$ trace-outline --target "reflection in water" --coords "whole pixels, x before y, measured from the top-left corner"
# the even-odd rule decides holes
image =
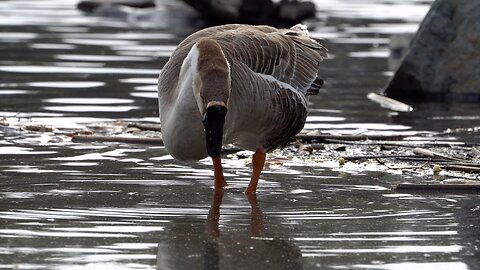
[[[171,229],[175,231],[167,235],[171,238],[159,242],[157,261],[157,269],[161,270],[178,269],[268,269],[303,269],[302,254],[300,248],[290,240],[269,236],[264,225],[264,218],[255,194],[245,195],[250,205],[250,212],[249,233],[239,229],[231,230],[222,227],[220,210],[225,190],[215,191],[205,226],[196,226],[182,223],[178,223],[172,226],[178,226]],[[234,219],[237,216],[226,216]],[[185,231],[184,226],[190,227]],[[236,222],[233,220],[228,220],[230,222]]]
[[[44,100],[44,101],[49,103],[70,104],[91,104],[89,105],[98,104],[116,104],[133,103],[134,101],[129,99],[109,98],[55,98],[51,99]]]
[[[0,66],[0,71],[4,72],[21,73],[28,73],[61,74],[151,74],[158,75],[160,69],[140,69],[118,68],[110,68],[78,67],[82,64],[75,63],[75,67],[57,66],[40,66],[30,65],[24,66],[20,65],[10,66]]]
[[[44,82],[30,82],[26,84],[33,87],[52,88],[81,88],[79,89],[88,88],[92,88],[99,87],[105,85],[105,83],[103,82],[96,82],[78,81],[80,82],[66,81],[59,82],[51,81],[48,81]]]
[[[71,105],[67,106],[47,106],[43,107],[44,110],[51,111],[73,112],[79,112],[77,113],[88,112],[125,112],[136,109],[139,109],[139,107],[133,106],[103,106],[83,105]]]

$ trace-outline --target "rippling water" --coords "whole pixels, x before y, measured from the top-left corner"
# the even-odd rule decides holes
[[[0,269],[335,269],[480,269],[479,198],[477,194],[405,194],[392,191],[392,186],[412,177],[381,172],[355,171],[317,166],[314,161],[307,167],[293,162],[267,168],[259,184],[258,197],[245,197],[242,192],[249,180],[250,170],[243,159],[225,159],[226,174],[230,187],[223,195],[212,196],[212,174],[210,160],[187,164],[174,161],[162,147],[99,143],[74,144],[57,133],[30,133],[14,127],[29,122],[49,124],[64,130],[90,125],[102,128],[102,123],[118,120],[158,122],[156,82],[160,70],[177,43],[193,30],[182,27],[152,27],[155,21],[142,21],[138,15],[128,21],[84,16],[74,9],[75,1],[46,0],[30,1],[17,0],[0,2],[0,113],[13,127],[0,129]],[[318,0],[319,20],[311,22],[313,36],[324,38],[331,55],[324,65],[325,89],[311,100],[311,112],[306,128],[348,133],[376,131],[395,134],[443,131],[447,128],[459,128],[448,138],[478,142],[479,109],[477,104],[414,104],[414,112],[407,114],[391,113],[368,101],[364,95],[382,88],[392,73],[387,61],[389,37],[394,34],[414,32],[431,1]]]

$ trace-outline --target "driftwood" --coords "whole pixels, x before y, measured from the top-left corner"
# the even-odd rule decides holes
[[[421,169],[430,163],[430,161],[426,161],[426,162],[420,165],[401,166],[394,167],[389,165],[378,159],[376,159],[377,162],[382,165],[388,168],[389,169],[399,170],[414,169]]]
[[[92,12],[103,4],[109,4],[113,5],[126,6],[136,8],[151,8],[155,6],[155,2],[152,0],[144,0],[130,1],[126,0],[110,1],[110,4],[106,1],[96,0],[83,0],[79,2],[78,1],[77,7],[80,11],[89,13]]]
[[[476,192],[480,192],[480,184],[452,184],[432,183],[401,183],[394,188],[398,191],[404,190],[409,191],[435,191],[433,190],[440,191],[457,191]]]
[[[420,148],[416,148],[412,151],[417,155],[424,156],[433,158],[437,158],[441,159],[450,160],[461,161],[462,159],[457,158],[440,153],[435,152],[430,150]]]
[[[367,95],[368,99],[380,105],[381,107],[400,112],[409,112],[413,111],[413,108],[409,105],[396,100],[385,96],[383,96],[372,92]]]
[[[403,135],[341,135],[319,134],[310,134],[300,133],[295,136],[296,139],[304,141],[310,141],[325,142],[329,142],[329,140],[353,141],[358,142],[358,141],[373,140],[400,140],[405,138],[409,136]]]
[[[435,141],[418,143],[414,143],[403,141],[381,141],[377,140],[373,141],[351,141],[347,140],[329,139],[325,139],[324,142],[327,143],[350,144],[351,145],[371,145],[392,146],[409,148],[428,147],[450,147],[454,146],[469,147],[476,146],[480,145],[475,143],[455,142],[437,142]]]
[[[433,163],[433,162],[438,163],[445,162],[445,160],[441,159],[432,158],[424,157],[419,157],[415,155],[416,156],[407,156],[403,157],[401,156],[397,158],[396,159],[400,161],[420,162],[422,162],[429,161]]]
[[[455,141],[450,142],[434,141],[402,141],[410,135],[378,135],[374,134],[370,135],[342,135],[320,134],[314,134],[300,133],[295,136],[295,139],[307,142],[312,142],[314,141],[324,143],[332,143],[356,145],[376,145],[389,146],[413,148],[424,147],[450,147],[454,146],[465,147],[475,147],[480,146],[480,143],[459,142]]]
[[[466,161],[460,162],[444,161],[445,160],[437,162],[440,164],[446,164],[460,166],[473,167],[480,168],[480,163],[475,163]]]
[[[344,156],[343,158],[346,160],[350,161],[368,159],[378,159],[382,158],[383,159],[395,159],[404,158],[408,159],[409,158],[413,158],[417,156],[409,155],[359,155],[357,156]],[[422,159],[423,161],[426,159]]]
[[[127,127],[132,127],[137,128],[141,130],[150,131],[156,131],[160,132],[161,130],[161,128],[159,124],[145,123],[139,123],[132,122],[128,123]]]
[[[442,166],[445,167],[443,168],[450,170],[461,171],[469,173],[480,173],[480,167],[474,166],[470,166],[451,164],[446,164]]]
[[[112,142],[125,143],[140,144],[144,144],[162,146],[164,141],[160,138],[150,138],[132,137],[128,137],[106,136],[102,136],[94,135],[96,136],[86,135],[73,135],[72,138],[72,142]]]
[[[297,23],[299,23],[306,19],[315,17],[316,7],[314,3],[310,1],[284,0],[279,1],[265,0],[224,0],[220,1],[206,0],[182,0],[187,4],[197,11],[206,22],[211,25],[216,25],[232,23],[263,24],[278,26],[286,26],[290,27]]]

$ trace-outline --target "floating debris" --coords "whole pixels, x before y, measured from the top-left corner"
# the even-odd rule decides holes
[[[54,130],[55,129],[51,126],[43,124],[37,124],[31,123],[23,126],[23,129],[26,130],[40,132],[53,132]]]
[[[335,170],[362,171],[366,170],[375,171],[387,171],[391,173],[408,175],[419,186],[429,183],[428,188],[433,188],[430,183],[443,184],[453,182],[442,179],[465,179],[480,184],[480,144],[450,140],[445,140],[445,133],[429,134],[424,135],[417,133],[411,136],[401,135],[382,135],[370,130],[368,135],[334,134],[323,134],[317,130],[297,135],[294,141],[284,148],[269,153],[266,166],[290,166],[323,167]],[[163,145],[161,134],[158,123],[135,123],[124,121],[113,121],[89,124],[85,127],[73,130],[57,128],[51,126],[27,123],[10,123],[6,129],[33,131],[32,136],[40,132],[45,132],[41,136],[50,136],[51,131],[55,131],[51,137],[60,142],[70,143],[89,143],[93,142],[106,143],[143,144],[157,146]],[[237,160],[245,159],[250,161],[251,153],[230,145],[223,147],[222,154],[226,159]]]
[[[339,160],[339,165],[342,166],[346,165],[345,164],[345,159],[343,157],[339,157],[338,162]]]
[[[144,144],[148,144],[162,146],[163,142],[162,138],[134,137],[111,136],[107,136],[81,135],[73,135],[72,138],[72,142],[116,142],[121,143]]]
[[[0,126],[9,126],[10,124],[7,120],[6,118],[1,118],[0,121]]]
[[[392,110],[392,111],[405,112],[409,112],[413,111],[413,107],[409,105],[393,99],[388,97],[384,96],[372,92],[368,94],[367,93],[367,98],[372,101],[379,104],[381,107]]]
[[[476,193],[480,192],[480,186],[479,181],[473,181],[469,180],[464,182],[450,182],[432,183],[426,182],[428,183],[402,183],[397,185],[395,189],[399,191],[403,191],[408,190],[409,192],[416,191],[433,191],[454,192],[452,191],[459,192],[472,192]]]
[[[314,150],[314,149],[311,144],[300,144],[300,146],[298,148],[298,152],[305,152],[309,154],[312,154]]]

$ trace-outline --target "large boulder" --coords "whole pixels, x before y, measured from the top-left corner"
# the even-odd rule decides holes
[[[384,95],[401,100],[457,100],[480,101],[480,0],[436,0],[421,24],[418,31],[411,42],[410,48],[398,69],[384,91]]]
[[[176,0],[81,0],[77,5],[78,9],[92,16],[107,17],[112,17],[118,19],[125,20],[135,25],[150,26],[164,28],[182,28],[186,26],[185,24],[190,22],[192,26],[202,27],[232,23],[259,24],[264,24],[279,27],[290,27],[305,20],[316,16],[316,5],[311,1],[303,0],[192,0],[174,1]],[[198,19],[202,20],[201,24]]]
[[[316,13],[316,5],[311,1],[287,0],[274,1],[272,0],[182,0],[186,3],[193,7],[204,19],[210,25],[215,25],[233,23],[260,24],[265,24],[280,27],[289,27],[306,19],[315,17]]]

